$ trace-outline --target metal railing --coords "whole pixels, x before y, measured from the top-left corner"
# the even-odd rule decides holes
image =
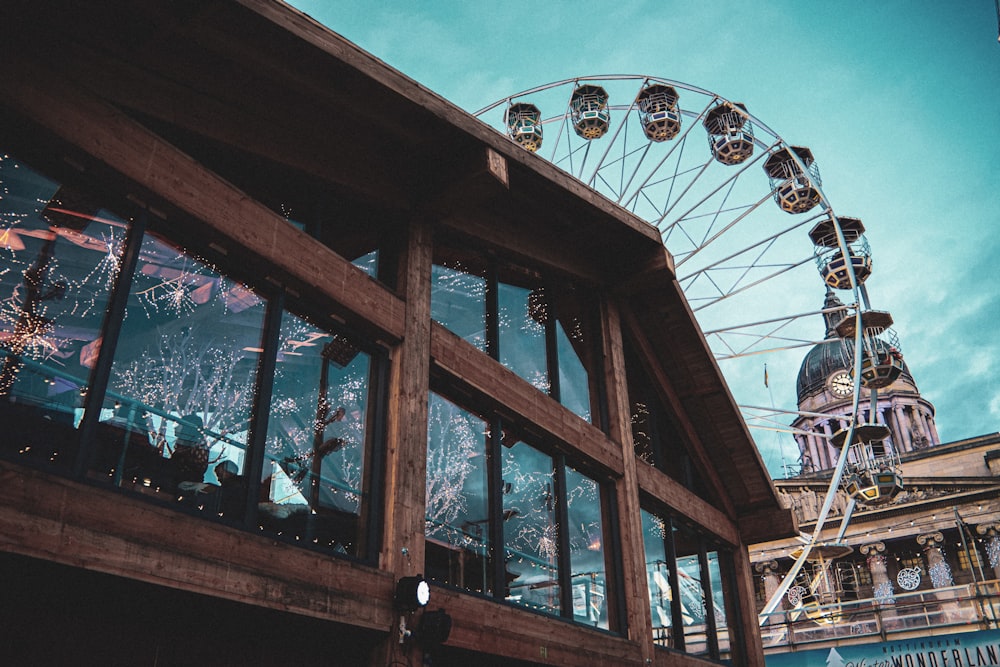
[[[888,641],[920,636],[937,635],[981,629],[1000,628],[1000,579],[983,582],[897,594],[889,600],[871,598],[825,605],[803,605],[770,613],[760,629],[764,652],[782,652],[815,648],[823,644],[831,645],[858,642]]]

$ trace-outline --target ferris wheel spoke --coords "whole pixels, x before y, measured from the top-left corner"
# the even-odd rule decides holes
[[[658,184],[651,180],[659,174],[661,169],[674,155],[674,151],[679,152],[674,163],[673,176],[667,178],[671,180],[671,186],[664,205],[660,210],[659,220],[665,218],[668,213],[673,186],[679,174],[686,174],[688,170],[680,171],[684,154],[684,150],[687,145],[689,134],[712,106],[718,98],[714,97],[685,129],[659,161],[649,172],[632,198],[633,200],[640,192],[644,192],[646,188]],[[711,163],[711,157],[701,167],[702,172]]]
[[[781,266],[776,270],[745,284],[737,285],[713,298],[709,299],[695,297],[690,300],[700,304],[692,307],[693,311],[697,312],[749,290],[755,287],[766,283],[781,275],[789,272],[811,261],[813,257],[807,257],[795,262]],[[766,268],[770,265],[753,265],[751,269]],[[716,269],[709,273],[719,273],[723,269]]]
[[[529,151],[544,149],[551,163],[657,228],[673,259],[678,281],[716,359],[726,360],[727,380],[741,382],[746,356],[781,353],[830,342],[831,319],[857,318],[853,331],[834,326],[853,371],[852,401],[838,403],[836,418],[848,424],[844,442],[852,442],[860,397],[862,360],[885,351],[899,353],[893,342],[863,329],[862,307],[869,308],[863,280],[872,269],[866,246],[854,245],[864,230],[859,220],[850,218],[848,237],[823,192],[818,168],[809,148],[790,145],[739,102],[733,102],[707,90],[661,77],[611,74],[578,77],[531,88],[482,109],[477,117],[505,104],[508,111],[521,107],[526,116],[505,113],[499,127]],[[764,285],[783,295],[800,286],[798,268],[815,261],[829,295],[832,289],[852,292],[852,304],[792,316],[759,318],[760,310],[795,300],[758,298]],[[786,592],[819,538],[847,466],[849,446],[841,446],[817,523],[777,596]],[[739,406],[753,429],[807,435],[780,413]],[[819,333],[805,317],[823,313],[827,325]],[[697,135],[703,130],[708,152],[697,150]],[[775,223],[787,213],[796,216],[791,223]],[[553,111],[543,123],[539,107]],[[816,223],[807,234],[800,234],[810,223]],[[789,366],[785,355],[777,368]],[[825,331],[828,337],[821,341],[815,338]],[[775,599],[766,604],[764,619]],[[854,267],[866,274],[859,280]],[[803,253],[806,235],[811,243]],[[551,132],[543,141],[543,128]],[[768,209],[768,199],[778,206]]]

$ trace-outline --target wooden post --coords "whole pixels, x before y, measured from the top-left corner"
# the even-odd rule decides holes
[[[386,451],[385,515],[379,568],[393,573],[395,578],[423,573],[424,563],[425,485],[429,379],[431,274],[433,245],[431,225],[421,220],[410,223],[406,253],[401,257],[399,283],[405,296],[404,337],[392,352]],[[394,665],[400,650],[398,616],[385,645],[373,656],[372,666]],[[421,664],[420,647],[407,645],[412,664]],[[416,620],[412,613],[404,616],[408,625]]]
[[[654,651],[651,612],[645,562],[645,555],[639,499],[639,488],[631,426],[631,419],[620,318],[617,305],[605,298],[602,310],[605,380],[608,404],[608,434],[612,440],[620,443],[622,449],[623,473],[617,485],[616,499],[620,524],[619,529],[621,538],[623,581],[625,600],[625,618],[619,621],[627,626],[627,637],[640,645],[643,662],[652,662]]]

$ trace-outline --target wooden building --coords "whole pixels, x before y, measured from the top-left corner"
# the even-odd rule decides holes
[[[140,0],[91,3],[11,1],[0,7],[0,503],[0,560],[6,580],[0,652],[8,664],[254,664],[417,665],[426,651],[437,665],[763,665],[747,545],[792,535],[796,524],[774,489],[674,276],[672,262],[655,229],[305,16],[275,0]],[[413,610],[396,592],[419,575],[430,582],[430,605]]]

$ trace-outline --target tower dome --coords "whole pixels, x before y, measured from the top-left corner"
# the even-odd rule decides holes
[[[822,312],[826,327],[825,339],[811,348],[801,363],[796,384],[799,415],[792,424],[800,453],[803,473],[833,468],[837,460],[837,448],[830,443],[833,435],[849,424],[852,418],[854,380],[851,375],[852,362],[848,347],[854,340],[843,340],[837,333],[837,326],[848,314],[848,310],[828,285]],[[907,365],[903,361],[900,375],[889,385],[877,391],[877,405],[873,413],[871,404],[872,392],[862,384],[858,423],[884,424],[890,433],[888,446],[897,454],[936,445],[940,442],[935,426],[933,405],[921,396]]]

